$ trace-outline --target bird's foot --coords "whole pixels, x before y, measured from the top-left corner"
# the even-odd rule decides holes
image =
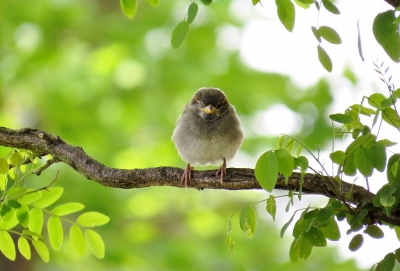
[[[223,163],[221,167],[217,170],[216,175],[217,177],[220,173],[221,176],[220,181],[221,185],[222,185],[224,177],[227,173],[226,164],[226,160],[224,157],[223,162]]]
[[[194,168],[190,166],[190,164],[189,162],[186,166],[186,167],[181,179],[181,183],[183,183],[184,181],[185,187],[186,188],[187,188],[189,183],[190,183],[191,178],[191,174],[194,169]]]

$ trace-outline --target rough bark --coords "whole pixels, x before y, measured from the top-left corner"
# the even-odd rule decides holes
[[[44,165],[44,169],[55,162],[64,162],[89,180],[95,181],[104,186],[127,189],[160,186],[185,187],[181,180],[183,169],[171,167],[162,167],[131,170],[112,168],[106,166],[86,154],[82,148],[68,144],[59,137],[39,130],[27,128],[16,130],[0,127],[0,146],[31,150],[42,155],[50,154],[53,158]],[[355,208],[359,203],[368,203],[372,206],[372,201],[375,195],[362,187],[342,181],[340,187],[332,177],[306,173],[303,179],[303,193],[316,194],[344,201]],[[262,189],[255,178],[254,169],[238,168],[229,168],[223,183],[221,185],[215,174],[215,170],[194,171],[190,184],[190,188],[201,189],[218,189],[235,190]],[[300,173],[292,173],[286,185],[284,176],[279,175],[275,189],[288,190],[300,190]],[[369,216],[372,221],[382,221],[400,226],[400,215],[395,211],[393,216],[386,217],[379,208],[372,207]],[[345,199],[343,195],[347,195],[352,189],[352,197]],[[41,170],[36,173],[40,174]]]
[[[400,5],[400,0],[385,0],[387,3],[395,8],[399,7]]]

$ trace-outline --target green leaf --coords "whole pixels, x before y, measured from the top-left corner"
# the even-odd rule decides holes
[[[377,93],[375,93],[368,97],[368,103],[372,106],[378,109],[382,109],[381,105],[382,101],[386,99],[386,98],[383,94]]]
[[[55,250],[59,250],[63,242],[63,230],[61,222],[59,217],[55,216],[53,216],[49,218],[47,226],[48,230],[49,237],[50,243],[53,249]]]
[[[390,186],[384,186],[379,190],[381,191],[380,196],[380,202],[382,206],[392,207],[395,202],[395,199],[393,195],[395,193],[396,189],[396,187],[394,186],[388,185]]]
[[[188,11],[187,18],[186,20],[188,24],[191,24],[194,20],[196,17],[198,10],[198,4],[194,2],[192,2],[189,6]]]
[[[320,44],[322,42],[320,33],[319,32],[317,28],[313,26],[311,27],[312,31],[312,32],[315,37]]]
[[[11,157],[10,160],[11,164],[15,166],[15,167],[18,166],[19,163],[21,162],[22,158],[20,154],[16,152],[14,152]]]
[[[340,240],[341,235],[340,232],[338,225],[336,221],[333,217],[331,217],[329,225],[325,227],[319,228],[323,233],[326,238],[332,241],[336,241]]]
[[[398,116],[396,111],[392,108],[386,108],[382,110],[382,114],[383,120],[389,124],[390,125],[398,129],[400,129],[400,121],[399,116]]]
[[[326,26],[322,26],[320,27],[319,28],[319,32],[322,38],[323,38],[327,41],[333,44],[340,44],[342,43],[341,39],[339,35],[333,28]]]
[[[327,242],[325,237],[322,231],[319,229],[315,227],[311,227],[309,231],[304,233],[304,236],[308,243],[313,246],[318,247],[323,247],[327,245]]]
[[[292,149],[294,144],[294,140],[293,138],[289,138],[286,143],[286,147],[285,148],[290,152]]]
[[[378,140],[376,143],[381,145],[385,147],[390,147],[398,144],[395,142],[393,142],[387,139],[381,139],[383,140]]]
[[[105,246],[103,241],[100,235],[96,232],[90,229],[87,229],[85,232],[86,240],[89,247],[92,252],[97,258],[102,259],[104,258],[105,252]]]
[[[349,244],[349,247],[350,251],[356,251],[362,246],[364,239],[362,234],[356,234],[352,239]]]
[[[294,164],[294,160],[292,156],[288,150],[283,148],[281,148],[276,150],[275,150],[274,154],[275,154],[278,161],[278,171],[282,174],[288,176],[290,176],[293,172]]]
[[[336,164],[341,165],[344,163],[346,156],[346,155],[343,151],[339,150],[334,152],[329,155],[330,159]]]
[[[396,248],[395,254],[397,262],[399,262],[400,264],[400,248],[398,248],[397,250]]]
[[[49,257],[50,257],[48,248],[47,247],[42,241],[38,240],[32,240],[32,243],[35,249],[41,258],[45,263],[48,263],[49,261]]]
[[[333,114],[328,117],[333,121],[340,123],[346,124],[351,123],[352,119],[350,115],[346,114],[342,114],[338,113],[339,114]]]
[[[275,221],[276,211],[276,201],[274,195],[270,195],[268,199],[267,200],[266,208],[267,212],[271,215],[274,221]]]
[[[350,152],[346,157],[343,168],[343,172],[348,176],[354,176],[356,173],[356,168],[354,158],[354,152]]]
[[[6,159],[4,158],[0,158],[0,174],[7,174],[9,169],[9,165]]]
[[[323,0],[322,5],[323,3],[323,5],[326,9],[327,10],[332,13],[337,15],[341,13],[340,12],[339,10],[331,1],[327,0]]]
[[[18,200],[20,204],[29,204],[33,203],[38,200],[39,200],[42,194],[42,191],[38,191],[30,190],[32,191],[28,191],[27,194],[24,195],[20,198]]]
[[[281,136],[278,141],[278,148],[282,148],[285,136]]]
[[[357,169],[362,173],[364,177],[370,177],[372,174],[374,167],[374,159],[373,152],[369,149],[362,147],[355,151],[354,158],[354,162]]]
[[[232,238],[231,232],[228,232],[227,235],[226,239],[226,243],[228,246],[231,252],[232,255],[234,252],[235,247],[235,243]]]
[[[159,5],[160,0],[146,0],[146,2],[148,2],[151,6],[156,7]]]
[[[0,220],[0,229],[3,230],[9,230],[13,228],[17,225],[19,224],[19,222],[15,214],[16,213],[13,208],[8,214],[7,212],[7,219],[3,219],[6,217],[2,217],[4,218]]]
[[[246,205],[241,211],[240,216],[240,228],[247,234],[249,238],[252,238],[254,234],[256,225],[256,215],[253,209],[250,205]]]
[[[370,134],[367,134],[365,135],[360,136],[357,138],[346,148],[345,152],[346,154],[350,154],[352,152],[357,150],[361,145],[365,146],[369,145],[369,142],[373,142],[375,138],[376,137]]]
[[[29,213],[29,217],[30,217],[28,225],[28,229],[33,232],[34,232],[40,235],[42,231],[43,223],[43,213],[42,209],[36,207],[32,209],[31,209]]]
[[[261,0],[252,0],[252,2],[253,6],[257,5],[260,1]]]
[[[49,206],[55,202],[60,198],[63,193],[64,189],[61,187],[53,187],[46,190],[42,191],[42,195],[40,199],[39,200],[35,202],[35,205],[40,208],[45,208]]]
[[[78,254],[79,256],[83,257],[86,251],[86,245],[85,238],[81,229],[75,222],[71,227],[70,230],[70,238],[72,245],[74,249]]]
[[[331,72],[333,67],[332,64],[332,62],[329,56],[323,48],[319,45],[317,46],[318,56],[319,60],[323,67],[329,72]]]
[[[395,184],[400,185],[400,174],[399,169],[400,169],[399,165],[400,159],[400,154],[393,154],[389,159],[387,165],[387,178],[389,183],[391,184]]]
[[[171,45],[174,50],[177,50],[183,43],[187,37],[189,33],[189,26],[188,22],[184,21],[181,21],[174,29],[172,33],[171,40]]]
[[[305,156],[298,156],[300,157],[295,157],[294,160],[294,168],[298,168],[304,171],[307,170],[309,165],[308,160]]]
[[[18,209],[16,211],[16,215],[19,222],[23,227],[28,227],[29,219],[29,209],[27,205],[23,205]]]
[[[374,160],[373,158],[374,168],[375,168],[379,171],[382,172],[385,170],[386,166],[386,161],[387,159],[386,154],[386,150],[384,146],[382,144],[376,143],[371,148],[373,155]]]
[[[52,209],[52,214],[59,216],[63,216],[71,214],[79,211],[83,209],[84,209],[84,205],[80,203],[74,202],[69,202],[71,203],[67,203],[59,205]]]
[[[316,215],[316,220],[321,223],[325,222],[332,218],[333,216],[333,207],[330,205],[329,205],[324,208],[320,209],[320,210],[317,216]]]
[[[2,230],[0,230],[0,251],[9,259],[13,261],[15,260],[16,256],[16,252],[15,245],[9,232]]]
[[[388,253],[381,262],[379,262],[376,270],[385,271],[390,271],[394,269],[396,257],[394,253]]]
[[[314,0],[298,0],[298,2],[309,5],[314,3]]]
[[[373,32],[375,37],[377,41],[383,48],[392,60],[396,62],[400,62],[400,35],[398,30],[399,26],[396,20],[396,15],[394,10],[390,10],[378,14],[375,18],[373,24]]]
[[[120,0],[120,5],[121,9],[126,16],[130,19],[134,19],[133,18],[135,15],[137,8],[137,0]]]
[[[280,235],[281,238],[283,238],[283,236],[289,226],[292,222],[296,213],[295,211],[292,216],[287,223],[285,223],[281,230]],[[289,202],[290,204],[290,201]]]
[[[293,264],[297,263],[299,259],[307,259],[311,253],[313,248],[313,246],[308,243],[305,238],[304,235],[299,235],[299,236],[295,238],[291,245],[289,253],[290,259]]]
[[[110,220],[111,219],[107,216],[98,212],[88,212],[81,214],[77,219],[77,223],[82,226],[86,227],[90,227],[101,226],[109,222]]]
[[[300,144],[297,149],[296,152],[296,156],[299,156],[301,152],[303,149],[303,145]],[[307,168],[308,166],[308,161],[306,158],[307,161]],[[302,156],[303,157],[305,158],[306,157]]]
[[[278,160],[274,152],[270,151],[267,151],[259,158],[256,164],[255,169],[255,175],[257,180],[260,184],[261,187],[269,192],[272,192],[276,184],[278,176]]]
[[[213,0],[201,0],[201,1],[204,5],[208,5],[207,6],[211,4]]]
[[[276,0],[277,10],[278,16],[280,20],[286,29],[290,32],[293,30],[295,21],[295,8],[293,3],[289,0]]]
[[[9,200],[7,203],[7,205],[15,209],[17,209],[21,207],[21,204],[18,202],[14,200]]]
[[[364,232],[373,238],[378,239],[380,239],[384,237],[384,234],[381,228],[376,225],[369,225],[364,231]]]
[[[23,257],[24,257],[28,260],[32,259],[31,258],[31,252],[29,244],[27,240],[24,236],[20,236],[20,238],[18,240],[18,247],[19,251]]]

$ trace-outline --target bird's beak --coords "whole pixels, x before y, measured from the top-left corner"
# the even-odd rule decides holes
[[[216,108],[210,104],[211,105],[205,106],[207,107],[200,108],[201,110],[207,114],[213,114],[219,111],[220,110]]]

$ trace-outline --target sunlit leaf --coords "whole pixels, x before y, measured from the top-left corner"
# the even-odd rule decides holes
[[[385,147],[390,147],[398,144],[395,142],[393,142],[387,139],[381,139],[383,140],[378,140],[376,143],[381,145]]]
[[[126,16],[131,19],[134,17],[137,9],[137,0],[120,0],[120,5],[121,9]],[[151,1],[155,1],[157,0],[153,0]]]
[[[399,165],[400,159],[400,154],[393,154],[389,159],[387,165],[387,169],[386,174],[387,172],[387,178],[389,183],[392,184],[400,185],[400,174],[399,169],[400,169]]]
[[[341,13],[340,12],[339,10],[331,1],[327,0],[323,0],[323,2],[322,3],[325,8],[332,13],[337,15]]]
[[[341,236],[339,227],[336,221],[333,217],[331,217],[329,225],[325,227],[319,228],[323,233],[326,238],[332,241],[339,241]]]
[[[151,6],[156,7],[159,5],[160,0],[146,0],[146,2],[148,2]]]
[[[388,186],[383,186],[380,190],[380,202],[382,206],[392,207],[395,202],[395,198],[393,195],[397,189],[395,186],[387,185]]]
[[[189,6],[188,11],[187,18],[186,20],[188,24],[191,24],[194,20],[196,17],[198,10],[198,4],[194,2],[192,2]]]
[[[15,245],[9,232],[2,230],[0,230],[0,251],[9,259],[13,261],[15,260],[16,256],[16,252]]]
[[[174,50],[177,50],[183,43],[187,37],[189,33],[189,23],[186,21],[181,21],[174,29],[172,33],[171,40],[171,45]]]
[[[396,15],[394,10],[389,10],[378,14],[375,18],[373,24],[373,33],[377,41],[382,47],[393,61],[400,62],[400,34],[398,30],[399,26],[396,20]]]
[[[82,226],[86,227],[90,227],[101,226],[109,222],[110,220],[111,219],[107,216],[98,212],[88,212],[81,214],[77,219],[77,223]]]
[[[41,195],[42,195],[42,191],[37,191],[31,190],[33,191],[28,191],[27,194],[24,195],[18,200],[20,204],[30,204],[40,199]]]
[[[398,129],[400,129],[400,120],[398,115],[396,111],[392,108],[384,108],[382,111],[382,116],[384,121],[388,123],[390,125]]]
[[[18,240],[18,249],[22,256],[29,260],[31,259],[31,251],[30,246],[27,240],[24,236],[20,236]]]
[[[43,261],[47,263],[48,261],[49,263],[49,257],[50,257],[48,248],[47,247],[42,241],[38,240],[32,240],[32,243],[35,249]]]
[[[100,259],[103,259],[105,254],[105,246],[103,241],[100,235],[96,232],[90,229],[88,229],[85,231],[86,241],[90,249],[95,256]]]
[[[46,190],[42,191],[42,195],[40,199],[39,200],[35,202],[35,205],[40,208],[45,208],[49,206],[58,200],[61,196],[64,190],[62,187],[53,187]]]
[[[9,169],[9,165],[6,159],[4,158],[0,158],[0,174],[7,174]]]
[[[282,238],[287,229],[292,222],[296,213],[294,212],[292,216],[289,220],[289,221],[285,223],[280,232],[280,237]]]
[[[48,230],[49,237],[50,243],[54,250],[59,250],[63,242],[63,230],[61,222],[59,217],[55,216],[53,216],[49,218],[47,226]]]
[[[40,235],[42,230],[43,224],[43,213],[42,209],[36,207],[32,209],[31,209],[29,213],[29,217],[30,217],[28,225],[28,229],[31,231],[36,233]]]
[[[16,211],[16,215],[19,222],[23,227],[28,227],[29,219],[29,209],[27,205],[23,205],[18,209]]]
[[[278,173],[278,160],[275,154],[271,151],[267,151],[259,158],[256,164],[255,169],[255,175],[258,182],[260,183],[261,187],[270,192],[273,190],[277,181]]]
[[[336,164],[341,165],[344,163],[346,156],[346,155],[343,151],[339,150],[334,152],[329,155],[330,159]]]
[[[332,62],[329,56],[323,48],[319,45],[317,46],[318,56],[319,60],[323,67],[329,72],[331,72],[333,67],[332,64]]]
[[[329,115],[329,118],[334,121],[340,123],[346,124],[351,123],[352,119],[350,115],[346,114],[343,114],[339,113],[337,114],[333,114]]]
[[[294,166],[294,160],[292,156],[288,150],[283,148],[281,148],[276,150],[275,149],[274,155],[275,153],[278,163],[278,171],[282,174],[288,176],[289,176],[292,174]]]
[[[54,208],[53,208],[51,212],[55,215],[59,216],[63,216],[77,212],[83,209],[84,209],[84,205],[80,203],[74,202],[69,202],[71,203],[67,203],[59,205]]]
[[[382,144],[376,143],[371,148],[372,154],[373,152],[374,164],[374,169],[375,167],[378,171],[382,172],[385,170],[386,166],[386,161],[387,159],[386,154],[386,150],[384,146]]]
[[[374,168],[374,158],[373,153],[370,149],[362,147],[360,147],[355,151],[354,158],[354,162],[357,169],[362,173],[364,177],[368,177],[371,176]]]
[[[274,221],[275,221],[276,211],[276,201],[274,195],[270,195],[268,199],[267,200],[266,208],[267,212],[271,215]]]
[[[226,243],[228,246],[231,252],[232,255],[234,252],[235,247],[235,243],[232,238],[231,232],[228,232],[227,235],[226,239]]]
[[[250,205],[246,205],[241,211],[240,216],[240,228],[247,234],[249,238],[252,238],[254,234],[256,225],[256,215],[253,209]]]
[[[319,33],[323,39],[324,38],[327,41],[333,44],[340,44],[342,43],[341,39],[339,35],[333,28],[326,26],[322,26],[318,28],[319,32]]]
[[[86,243],[85,238],[81,229],[77,224],[73,224],[70,229],[70,238],[72,245],[74,249],[78,254],[79,256],[83,257],[86,251]]]
[[[277,10],[278,16],[281,22],[288,31],[291,32],[293,31],[295,20],[295,8],[293,3],[289,0],[276,0]]]

